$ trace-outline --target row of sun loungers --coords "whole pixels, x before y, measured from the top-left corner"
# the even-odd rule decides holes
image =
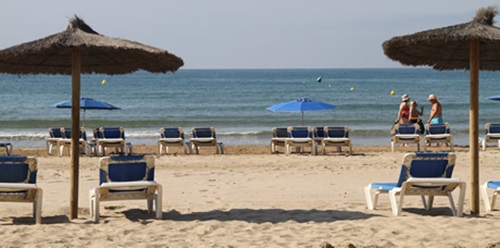
[[[396,144],[405,144],[403,145],[416,144],[417,146],[417,150],[421,151],[421,142],[426,152],[427,148],[433,144],[446,144],[450,149],[450,151],[453,151],[453,137],[451,134],[450,126],[448,123],[442,124],[425,124],[425,133],[422,139],[422,137],[419,125],[415,123],[413,124],[395,124],[391,131],[392,136],[391,139],[391,148],[392,152],[394,152]]]
[[[184,153],[199,153],[200,147],[214,147],[217,154],[224,154],[224,143],[217,141],[214,127],[202,128],[192,128],[193,137],[189,140],[185,140],[183,129],[179,127],[173,128],[164,127],[160,129],[160,137],[158,141],[158,157],[163,153],[168,153],[168,148],[176,146],[184,148]],[[125,130],[121,127],[101,127],[93,130],[93,138],[88,140],[85,128],[80,128],[79,139],[80,150],[88,155],[94,154],[98,156],[102,155],[106,155],[106,148],[113,148],[121,154],[133,154],[133,147],[131,143],[126,141],[125,136]],[[49,138],[46,139],[47,152],[50,156],[53,147],[57,147],[61,157],[66,147],[69,152],[71,145],[71,128],[61,128],[53,128],[49,129]]]
[[[385,183],[372,183],[364,187],[367,208],[373,211],[377,207],[379,194],[388,193],[393,215],[401,215],[404,201],[406,196],[420,196],[424,207],[427,211],[432,208],[434,197],[439,196],[448,196],[452,213],[456,216],[462,216],[466,186],[466,182],[452,176],[457,156],[453,153],[438,153],[418,152],[405,154],[397,182]],[[90,216],[98,224],[100,216],[99,211],[101,202],[117,200],[146,200],[149,215],[155,210],[156,219],[162,219],[162,186],[155,181],[155,161],[153,155],[136,155],[134,156],[122,156],[104,157],[99,160],[99,184],[89,191]],[[33,204],[33,215],[37,224],[42,223],[42,189],[37,186],[37,159],[33,157],[15,156],[0,156],[0,201],[13,202],[27,202]],[[500,192],[500,181],[488,181],[481,186],[481,191],[486,211],[494,209],[496,197]],[[458,201],[455,205],[452,193],[458,188]],[[493,196],[490,202],[487,190],[493,190]]]
[[[106,155],[106,148],[113,148],[123,154],[133,154],[133,147],[130,142],[126,142],[124,129],[121,127],[101,127],[93,130],[93,138],[88,140],[85,128],[80,128],[79,133],[79,142],[80,150],[84,152],[88,155],[95,154],[98,156],[101,154]],[[67,148],[69,154],[71,143],[71,138],[72,132],[71,128],[61,127],[63,128],[53,128],[49,129],[49,138],[46,139],[47,152],[50,156],[53,147],[57,147],[59,151],[60,156],[64,155],[64,150]]]
[[[304,148],[310,149],[311,154],[316,155],[318,146],[322,147],[323,154],[326,154],[326,147],[331,146],[336,147],[339,152],[341,151],[341,147],[345,146],[349,148],[349,154],[352,154],[352,145],[351,140],[349,137],[349,128],[345,127],[335,127],[329,126],[312,128],[308,126],[292,126],[284,128],[273,128],[271,142],[270,140],[271,153],[276,153],[279,146],[285,147],[285,152],[288,156],[292,151],[295,146],[297,152],[300,152]]]

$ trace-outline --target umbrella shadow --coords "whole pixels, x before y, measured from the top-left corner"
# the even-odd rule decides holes
[[[273,223],[273,224],[291,221],[302,223],[310,222],[323,223],[328,223],[345,220],[360,220],[380,216],[382,215],[370,214],[356,211],[326,210],[317,210],[313,209],[309,210],[294,209],[296,210],[273,209],[232,209],[227,211],[221,210],[216,210],[204,212],[195,212],[186,214],[182,214],[174,210],[168,212],[163,214],[163,218],[165,219],[177,221],[208,221],[212,220],[223,221],[244,221],[250,223]]]

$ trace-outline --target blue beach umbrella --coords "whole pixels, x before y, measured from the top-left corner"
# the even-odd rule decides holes
[[[298,99],[273,105],[265,109],[277,112],[302,112],[302,125],[304,125],[304,111],[314,111],[327,110],[336,108],[336,106],[324,102],[311,100],[308,98],[298,98]]]
[[[120,108],[108,103],[92,99],[92,98],[81,97],[80,100],[80,109],[83,109],[84,112],[83,117],[82,126],[84,126],[85,118],[85,113],[87,109],[94,110],[118,110],[122,109]],[[49,107],[58,108],[66,108],[70,109],[72,108],[72,104],[71,100],[67,100],[65,101],[59,102],[49,106]]]
[[[500,101],[500,95],[496,95],[488,97],[489,101],[490,100]]]

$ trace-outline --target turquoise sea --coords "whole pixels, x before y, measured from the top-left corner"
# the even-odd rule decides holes
[[[423,68],[400,68],[395,69],[278,69],[206,70],[182,69],[172,74],[154,74],[143,72],[117,76],[99,75],[82,75],[81,95],[110,103],[123,109],[114,111],[98,110],[87,110],[84,124],[87,130],[100,126],[121,126],[125,128],[127,139],[136,144],[156,144],[159,128],[166,126],[183,127],[187,134],[194,127],[212,126],[216,128],[218,139],[229,145],[245,144],[268,145],[272,127],[301,125],[301,113],[270,112],[266,107],[282,102],[304,97],[337,105],[335,110],[305,112],[305,125],[314,126],[339,125],[350,127],[354,145],[390,145],[389,130],[396,118],[401,95],[406,92],[424,108],[424,121],[428,118],[430,107],[427,97],[430,93],[436,94],[443,106],[443,119],[450,124],[457,145],[468,145],[469,91],[469,71],[439,71]],[[0,74],[0,140],[13,142],[16,147],[43,147],[50,127],[70,126],[70,109],[48,108],[51,104],[71,98],[71,77],[58,75],[12,75]],[[480,126],[481,134],[486,122],[500,122],[500,102],[488,100],[488,96],[500,94],[500,72],[480,72]],[[323,79],[318,83],[318,76]],[[396,94],[391,96],[393,89]],[[107,82],[104,86],[102,80]]]

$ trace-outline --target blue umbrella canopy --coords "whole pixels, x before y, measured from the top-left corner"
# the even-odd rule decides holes
[[[120,108],[108,103],[95,100],[91,98],[81,97],[80,100],[80,108],[84,110],[90,109],[111,110],[119,110]],[[71,100],[67,100],[61,102],[50,105],[50,107],[59,108],[72,108],[72,105]]]
[[[314,111],[327,110],[337,108],[334,105],[327,103],[319,101],[310,100],[309,98],[298,98],[298,99],[273,105],[265,109],[277,112],[302,112],[302,125],[304,125],[304,111]]]
[[[84,114],[82,120],[82,126],[84,126],[85,118],[85,113],[87,109],[96,110],[118,110],[122,109],[120,108],[108,103],[92,99],[92,98],[81,97],[80,100],[80,109],[84,109]],[[65,101],[59,102],[49,106],[49,107],[58,108],[66,108],[70,109],[72,108],[72,104],[71,100],[67,100]]]
[[[498,101],[500,101],[500,95],[496,95],[488,97],[488,99]]]

